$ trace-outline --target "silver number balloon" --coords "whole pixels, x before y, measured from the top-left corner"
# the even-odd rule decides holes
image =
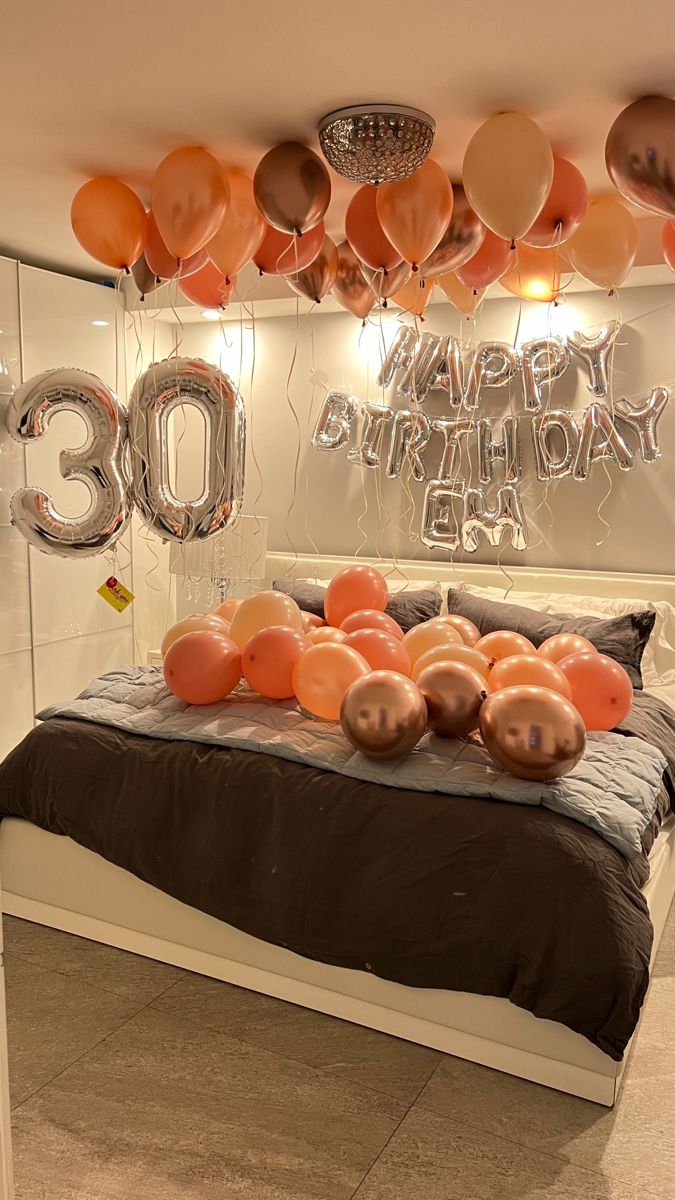
[[[455,481],[458,473],[461,459],[461,446],[462,440],[470,435],[475,430],[475,422],[470,419],[456,420],[448,418],[436,418],[431,423],[432,430],[441,434],[444,439],[444,447],[440,464],[437,474],[438,478],[441,482]]]
[[[589,337],[580,331],[569,334],[567,338],[568,346],[583,362],[589,374],[588,392],[599,399],[608,395],[608,369],[609,357],[617,337],[619,327],[617,321],[612,320],[603,325],[595,338]]]
[[[493,440],[493,423],[491,418],[482,418],[477,422],[478,438],[478,464],[480,483],[489,484],[493,478],[495,460],[501,460],[504,465],[504,479],[506,483],[518,481],[522,475],[522,469],[519,420],[513,414],[503,418],[501,439]]]
[[[515,486],[507,484],[498,489],[496,506],[493,510],[488,507],[484,491],[479,488],[469,488],[465,491],[462,530],[462,545],[467,552],[474,553],[479,547],[479,533],[483,533],[491,546],[499,546],[504,532],[508,534],[512,546],[515,550],[524,551],[527,547],[527,537],[525,519],[519,495]]]
[[[393,418],[393,411],[389,406],[370,403],[366,403],[362,407],[364,421],[360,445],[348,452],[348,460],[355,464],[372,468],[377,468],[380,463],[380,457],[379,450],[385,427]]]
[[[125,528],[130,518],[131,508],[123,460],[127,429],[126,409],[102,381],[90,373],[74,369],[53,369],[29,380],[17,389],[10,402],[6,422],[8,431],[17,441],[28,444],[44,436],[55,412],[69,410],[81,417],[87,429],[87,440],[78,450],[64,449],[60,456],[60,473],[65,480],[76,480],[86,484],[91,496],[90,508],[82,517],[72,518],[59,515],[50,496],[36,487],[21,488],[11,498],[11,515],[15,525],[32,546],[44,552],[70,558],[93,555],[111,548]]]
[[[656,387],[639,405],[634,405],[625,399],[618,401],[614,408],[614,414],[637,434],[642,460],[646,463],[654,462],[661,457],[656,431],[657,424],[669,399],[669,391],[663,387]]]
[[[576,480],[583,481],[587,479],[593,463],[604,458],[613,458],[622,471],[629,471],[635,464],[634,456],[618,431],[606,406],[599,403],[593,403],[584,411],[578,448],[572,474]]]
[[[570,351],[566,342],[560,337],[546,337],[525,342],[521,348],[524,399],[525,410],[538,411],[541,405],[543,387],[549,386],[567,370],[570,362]]]
[[[336,391],[329,391],[326,395],[319,414],[311,440],[312,447],[323,450],[340,450],[349,440],[351,427],[358,410],[358,403],[355,397]]]
[[[501,342],[485,342],[480,344],[476,351],[468,373],[464,401],[467,408],[472,409],[476,407],[481,387],[503,387],[518,374],[520,363],[518,353],[510,344]]]
[[[229,526],[239,513],[243,497],[246,431],[244,404],[231,380],[215,366],[198,359],[172,358],[153,365],[137,380],[131,395],[129,407],[129,431],[134,499],[144,522],[164,539],[171,539],[181,543],[208,538]],[[184,404],[192,405],[202,413],[206,428],[206,441],[203,492],[197,499],[183,502],[172,492],[169,471],[169,417],[174,410]]]
[[[429,420],[423,413],[400,410],[395,415],[391,434],[386,473],[387,477],[392,479],[400,476],[404,458],[407,456],[410,460],[412,475],[416,481],[421,482],[426,479],[426,469],[421,457],[422,452],[428,444],[431,434],[431,425]]]
[[[551,410],[536,414],[532,419],[532,435],[537,477],[542,482],[570,475],[578,453],[580,432],[578,425],[572,413],[565,410]],[[552,439],[557,435],[562,439],[564,446],[562,453],[556,457],[553,452]]]
[[[456,508],[463,503],[465,484],[460,481],[449,483],[444,480],[437,479],[429,482],[425,494],[422,524],[421,540],[427,546],[433,549],[443,549],[453,553],[459,548],[461,539],[461,523],[456,516]]]
[[[408,367],[411,363],[417,340],[417,336],[409,326],[401,326],[397,331],[391,346],[385,355],[377,381],[377,386],[381,388],[388,387],[392,380],[396,371]]]

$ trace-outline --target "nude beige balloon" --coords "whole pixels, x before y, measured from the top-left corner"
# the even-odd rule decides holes
[[[252,635],[263,629],[275,626],[286,626],[302,632],[302,617],[300,608],[292,598],[281,592],[275,591],[263,591],[243,601],[232,617],[229,637],[243,650]]]
[[[414,316],[422,317],[430,301],[436,281],[435,280],[423,281],[418,274],[412,274],[407,283],[398,291],[392,297],[393,302],[405,311]]]
[[[200,631],[206,631],[223,634],[229,634],[230,627],[228,621],[215,613],[197,613],[189,616],[174,624],[165,634],[161,644],[161,651],[162,657],[166,654],[171,645],[181,637],[189,633]]]
[[[166,156],[157,167],[152,183],[151,204],[154,219],[162,239],[171,256],[181,260],[196,253],[214,236],[225,215],[229,202],[229,184],[220,163],[202,147],[189,146],[179,149]]]
[[[484,289],[479,291],[465,286],[453,271],[435,280],[445,294],[447,298],[456,309],[467,316],[472,316],[483,299]]]
[[[565,253],[573,268],[586,279],[609,292],[623,283],[635,260],[639,239],[637,223],[622,201],[613,196],[600,196],[592,199],[580,227],[565,245]]]
[[[413,667],[422,654],[433,647],[439,645],[462,644],[461,634],[450,626],[439,623],[426,622],[413,627],[404,635],[403,644],[408,653]]]
[[[551,189],[554,166],[552,150],[544,132],[529,118],[520,113],[508,112],[494,115],[480,127],[470,141],[464,157],[463,184],[469,203],[485,225],[500,237],[512,241],[519,239],[530,229],[544,205]]]

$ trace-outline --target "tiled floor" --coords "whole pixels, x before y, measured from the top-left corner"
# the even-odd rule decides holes
[[[611,1111],[438,1053],[255,994],[15,919],[5,919],[14,1145],[17,1200],[351,1200],[674,1200],[675,1188],[675,909],[670,917],[619,1104]]]

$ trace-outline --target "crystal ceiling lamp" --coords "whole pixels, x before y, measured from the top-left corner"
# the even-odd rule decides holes
[[[430,152],[435,132],[435,122],[429,115],[416,109],[401,106],[380,104],[348,107],[329,113],[320,121],[318,131],[321,148],[326,159],[336,172],[353,182],[375,184],[399,181],[408,177],[425,162]]]

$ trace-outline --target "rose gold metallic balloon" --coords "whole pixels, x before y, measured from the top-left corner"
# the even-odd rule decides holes
[[[506,688],[490,695],[481,708],[479,723],[481,736],[487,750],[506,771],[518,778],[540,781],[556,780],[572,771],[584,753],[586,742],[584,723],[577,709],[564,697],[544,687],[522,685]]]
[[[488,694],[486,682],[482,675],[472,667],[459,661],[436,662],[422,670],[417,679],[417,685],[427,705],[429,728],[441,737],[464,737],[478,727],[480,709]]]
[[[675,100],[669,97],[653,95],[637,100],[622,111],[611,128],[606,142],[605,155],[608,172],[613,182],[623,196],[641,208],[668,218],[675,218]]]
[[[293,290],[298,294],[316,303],[320,303],[333,286],[336,280],[338,269],[338,251],[332,239],[326,236],[321,250],[309,265],[297,274],[287,274],[285,278]]]
[[[257,206],[270,225],[285,232],[300,235],[317,225],[327,210],[331,195],[331,184],[327,169],[320,158],[308,147],[296,142],[285,142],[273,148],[260,161],[254,175],[254,195]]]
[[[486,229],[480,219],[470,206],[461,185],[453,184],[453,207],[451,219],[439,243],[419,268],[423,278],[434,278],[461,267],[477,252],[486,236]]]
[[[368,757],[387,759],[398,758],[410,752],[419,741],[426,729],[427,709],[420,691],[411,680],[395,672],[383,670],[373,672],[354,681],[347,690],[342,701],[340,719],[343,731],[353,746]]]
[[[337,247],[338,258],[337,275],[331,291],[341,305],[358,318],[365,321],[377,301],[377,297],[364,276],[360,262],[348,242],[343,240]]]
[[[363,263],[362,268],[364,276],[378,298],[384,301],[394,296],[409,280],[412,274],[412,268],[408,263],[402,262],[386,272],[382,269],[375,270]]]

